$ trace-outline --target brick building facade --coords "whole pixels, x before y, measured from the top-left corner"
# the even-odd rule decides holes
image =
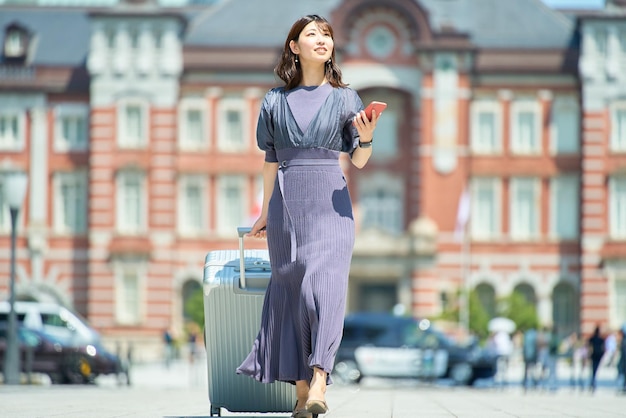
[[[183,329],[183,301],[202,284],[202,262],[207,251],[236,246],[235,227],[250,222],[261,188],[262,153],[256,148],[254,133],[259,106],[265,92],[279,83],[272,71],[290,24],[311,11],[330,18],[345,79],[366,102],[376,99],[390,104],[376,132],[374,157],[363,171],[345,166],[358,226],[348,300],[349,310],[390,310],[399,305],[418,316],[434,316],[453,303],[458,289],[475,289],[487,311],[494,311],[497,298],[518,290],[537,305],[541,323],[588,333],[596,323],[615,328],[626,321],[626,185],[624,173],[626,142],[626,81],[621,74],[626,61],[626,24],[619,1],[610,1],[602,11],[553,11],[537,0],[502,1],[498,0],[283,1],[223,0],[200,5],[158,7],[150,3],[123,3],[105,7],[0,7],[0,170],[21,169],[29,174],[29,191],[19,225],[17,298],[59,301],[85,315],[107,340],[141,345],[144,358],[155,357],[163,328]],[[0,214],[0,261],[0,277],[9,277],[8,212]],[[469,218],[462,241],[456,233],[459,203],[465,190],[469,196]],[[7,296],[7,280],[0,282],[0,295]]]

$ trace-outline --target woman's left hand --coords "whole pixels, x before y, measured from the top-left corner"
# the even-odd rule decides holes
[[[374,131],[376,127],[377,122],[380,116],[374,109],[372,112],[372,119],[368,120],[364,110],[363,110],[356,114],[354,118],[353,123],[356,128],[360,138],[360,141],[364,142],[368,142],[373,139]]]

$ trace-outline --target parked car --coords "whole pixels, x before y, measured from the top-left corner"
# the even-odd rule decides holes
[[[20,360],[20,368],[22,372],[40,373],[48,375],[53,383],[91,383],[97,376],[106,374],[126,375],[127,371],[118,357],[108,351],[98,343],[94,344],[83,344],[77,345],[69,341],[48,334],[40,330],[31,329],[19,324],[17,331]],[[4,364],[4,358],[7,346],[7,328],[5,324],[0,326],[0,364]],[[32,351],[32,363],[28,371],[28,351]]]
[[[345,318],[344,333],[336,358],[334,376],[343,382],[357,383],[364,377],[414,378],[423,379],[450,378],[457,384],[472,385],[478,378],[492,378],[496,371],[496,356],[487,350],[481,349],[477,344],[463,345],[458,344],[433,326],[429,321],[376,313],[358,313],[349,315]]]
[[[28,328],[42,331],[49,335],[57,337],[64,341],[68,341],[75,345],[100,343],[100,334],[90,326],[85,319],[75,312],[59,304],[33,301],[16,301],[14,307],[18,322]],[[0,325],[7,324],[10,307],[9,302],[5,301],[0,301]]]

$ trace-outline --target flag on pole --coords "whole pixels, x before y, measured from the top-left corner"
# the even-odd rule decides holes
[[[469,187],[466,186],[462,192],[460,197],[458,206],[456,224],[454,234],[455,240],[462,242],[464,238],[466,226],[469,220],[470,216],[470,209],[471,203]]]

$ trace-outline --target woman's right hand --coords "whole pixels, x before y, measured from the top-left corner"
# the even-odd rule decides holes
[[[251,231],[247,235],[247,236],[261,239],[265,239],[266,237],[266,229],[267,219],[263,217],[259,217],[252,227]]]

